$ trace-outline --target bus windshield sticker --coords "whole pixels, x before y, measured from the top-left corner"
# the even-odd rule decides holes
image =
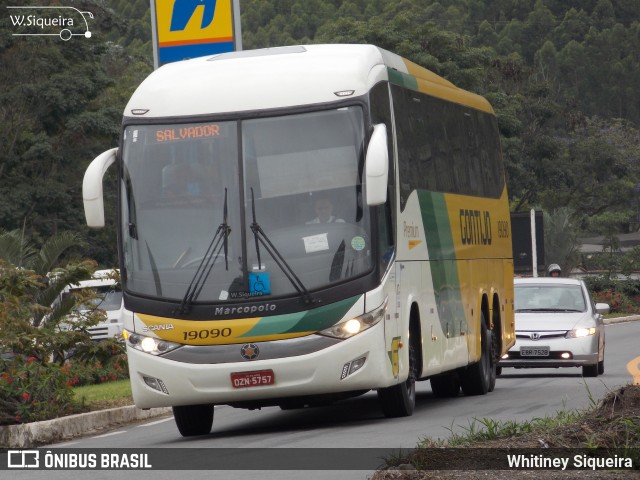
[[[249,288],[251,296],[256,296],[267,295],[271,294],[270,279],[270,274],[267,272],[259,272],[255,273],[251,272],[253,273],[249,273]]]
[[[312,253],[322,251],[329,250],[329,245],[327,236],[327,232],[322,234],[314,235],[313,236],[303,237],[305,248],[305,253]]]
[[[351,243],[352,248],[356,251],[363,251],[366,245],[365,239],[361,236],[356,236],[352,238]]]

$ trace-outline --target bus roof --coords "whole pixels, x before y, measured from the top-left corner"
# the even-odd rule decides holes
[[[280,47],[234,52],[171,63],[163,66],[149,75],[134,93],[125,109],[125,117],[154,118],[218,114],[318,104],[332,102],[353,91],[349,96],[358,96],[365,93],[379,81],[386,80],[428,94],[484,111],[493,112],[488,102],[480,96],[460,89],[436,74],[397,55],[372,45],[349,44]]]

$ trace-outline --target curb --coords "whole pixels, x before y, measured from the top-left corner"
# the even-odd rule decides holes
[[[630,316],[621,317],[617,317],[606,319],[604,319],[604,324],[606,325],[611,324],[622,323],[640,320],[640,315],[632,315]]]
[[[142,410],[134,406],[124,406],[126,407],[115,408],[67,416],[49,420],[18,425],[0,426],[0,448],[30,448],[82,436],[102,430],[106,428],[160,416],[169,415],[173,411],[170,407]]]

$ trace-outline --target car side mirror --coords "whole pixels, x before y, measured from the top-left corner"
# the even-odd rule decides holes
[[[596,303],[595,307],[598,314],[608,314],[610,310],[610,306],[608,304],[604,303]]]

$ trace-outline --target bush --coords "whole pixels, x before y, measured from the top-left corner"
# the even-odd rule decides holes
[[[83,407],[74,401],[72,388],[67,383],[67,377],[58,364],[48,363],[39,363],[35,357],[17,356],[13,358],[0,360],[0,415],[0,425],[4,425],[45,420],[83,411]]]
[[[605,303],[610,304],[610,313],[640,313],[640,282],[636,280],[620,280],[612,279],[602,276],[597,277],[589,277],[585,278],[585,282],[592,294],[593,301],[596,303]]]
[[[592,293],[594,303],[606,303],[609,305],[611,313],[627,312],[629,307],[629,301],[625,296],[611,288],[609,288],[602,291]]]
[[[0,260],[0,424],[15,424],[50,419],[82,411],[83,407],[74,401],[72,385],[98,383],[112,379],[127,378],[127,369],[123,341],[114,339],[97,342],[92,341],[87,329],[101,320],[99,312],[73,322],[71,328],[61,330],[59,322],[51,319],[39,326],[34,325],[36,318],[43,318],[43,313],[50,313],[50,301],[42,302],[43,283],[40,276],[29,270],[12,267]],[[67,266],[64,271],[72,271],[76,266]]]
[[[97,384],[112,381],[125,379],[129,379],[126,354],[120,353],[113,356],[105,362],[100,361],[90,362],[75,360],[68,361],[62,368],[62,371],[67,378],[66,383],[71,386],[76,386]]]

